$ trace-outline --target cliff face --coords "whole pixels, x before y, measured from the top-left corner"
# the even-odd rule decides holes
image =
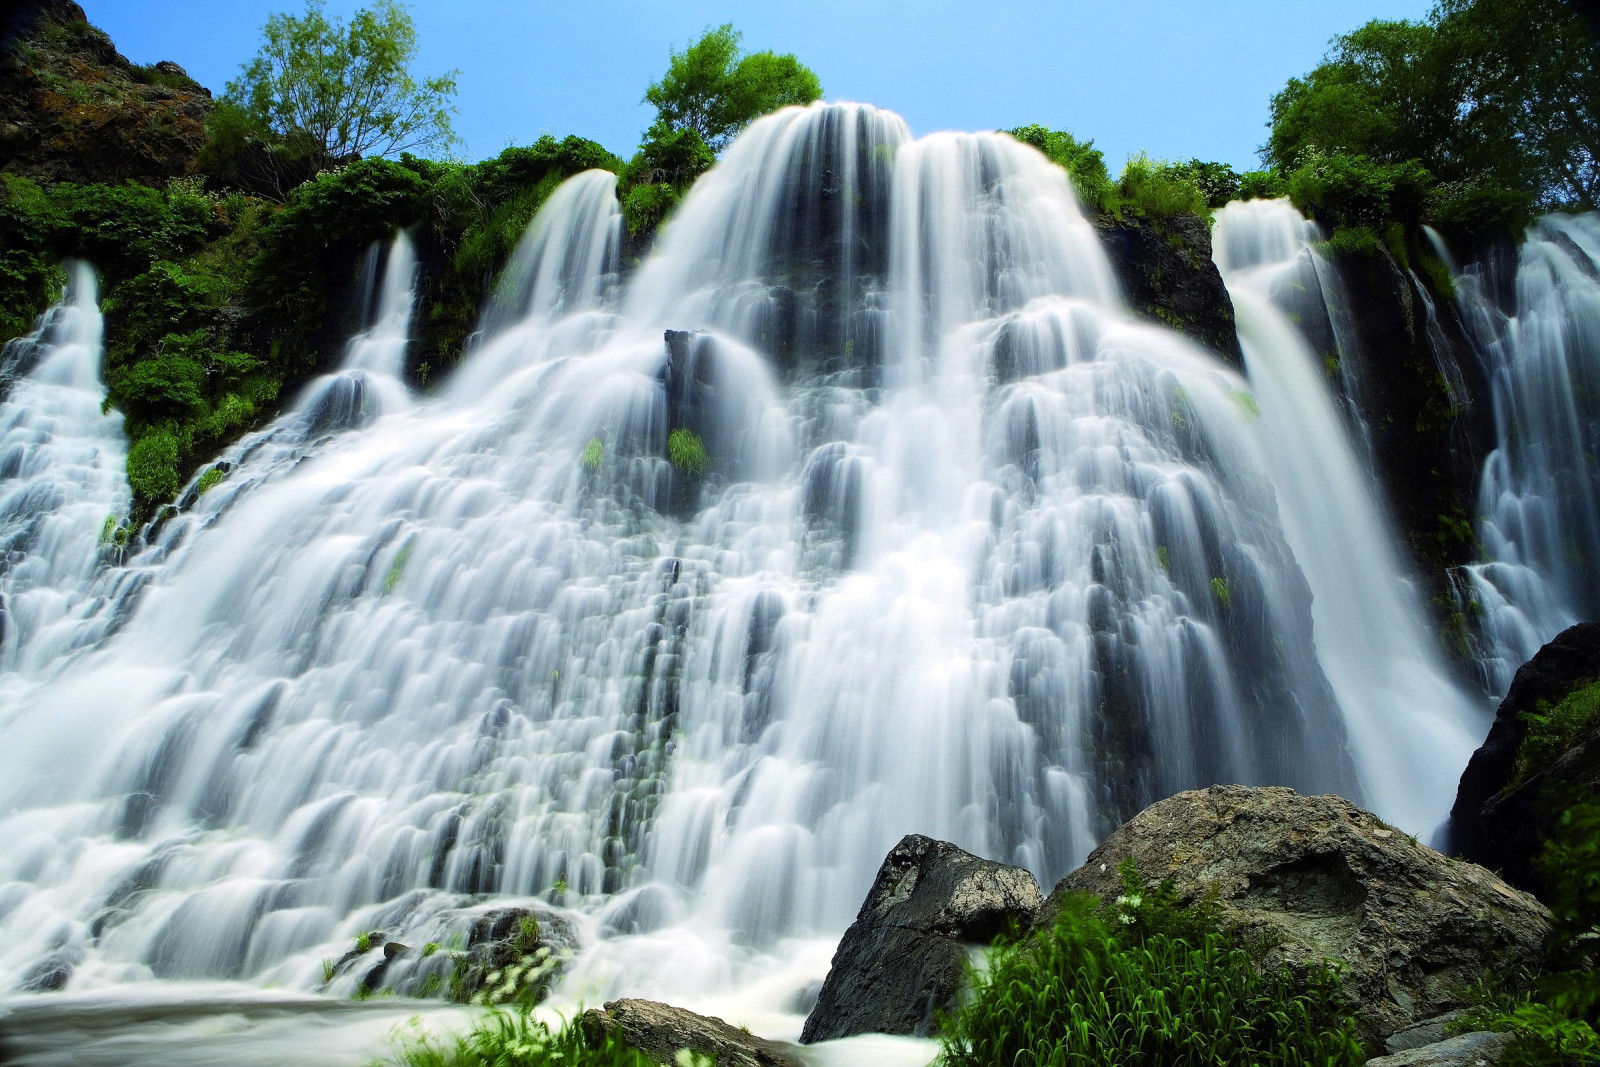
[[[1448,637],[1460,636],[1462,620],[1455,617],[1448,582],[1448,569],[1473,561],[1479,554],[1472,523],[1483,460],[1493,444],[1492,409],[1482,363],[1461,325],[1451,293],[1436,292],[1423,273],[1405,269],[1388,248],[1368,252],[1334,257],[1345,291],[1347,324],[1355,343],[1336,377],[1357,414],[1399,532],[1430,592]]]
[[[1232,302],[1213,259],[1210,231],[1206,220],[1196,215],[1178,215],[1167,218],[1149,218],[1130,213],[1119,220],[1106,215],[1095,216],[1095,224],[1132,311],[1173,328],[1221,357],[1231,368],[1242,370],[1243,358],[1238,339]]]
[[[193,172],[195,160],[203,144],[212,95],[171,61],[138,67],[117,52],[107,35],[89,24],[81,7],[70,0],[35,0],[14,13],[0,48],[0,170],[44,182],[118,182],[129,180],[158,185]]]

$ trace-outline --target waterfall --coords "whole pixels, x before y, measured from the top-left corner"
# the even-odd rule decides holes
[[[1462,569],[1462,599],[1481,636],[1485,686],[1503,693],[1516,669],[1544,643],[1573,622],[1600,617],[1600,596],[1593,569],[1600,558],[1600,487],[1593,457],[1600,454],[1600,213],[1575,216],[1549,215],[1530,228],[1520,249],[1508,313],[1501,310],[1497,281],[1485,264],[1472,265],[1456,276],[1459,305],[1484,357],[1491,384],[1496,444],[1485,462],[1479,492],[1477,534],[1485,562]]]
[[[103,564],[110,535],[128,508],[129,498],[124,472],[125,452],[121,415],[101,411],[105,391],[100,379],[102,325],[93,270],[82,262],[68,265],[69,279],[62,301],[45,313],[32,334],[9,343],[0,355],[0,441],[0,670],[31,675],[73,646],[72,634],[79,618],[95,606],[85,591]]]
[[[1210,353],[1125,311],[1108,262],[1061,169],[1003,134],[910,135],[900,118],[861,104],[812,105],[759,119],[697,183],[631,277],[622,277],[615,181],[597,171],[569,180],[535,217],[462,364],[430,397],[410,398],[398,382],[413,266],[397,240],[381,290],[394,296],[336,374],[311,386],[293,411],[229,449],[225,480],[192,498],[129,564],[142,588],[101,642],[9,702],[0,774],[0,986],[119,989],[150,980],[223,979],[349,996],[367,965],[325,976],[361,932],[379,928],[410,945],[443,940],[497,900],[563,906],[581,944],[558,989],[565,1002],[653,994],[799,1032],[794,1000],[816,979],[889,846],[914,830],[1026,867],[1050,885],[1120,821],[1161,796],[1213,782],[1279,783],[1377,801],[1419,832],[1446,801],[1435,778],[1383,761],[1434,758],[1443,698],[1384,659],[1360,692],[1383,702],[1356,709],[1322,637],[1323,551],[1360,563],[1352,589],[1386,625],[1413,625],[1373,506],[1308,454],[1290,473],[1362,510],[1347,537],[1306,533],[1279,452],[1347,445],[1330,415],[1314,440],[1264,428],[1286,417]],[[415,993],[442,959],[397,959],[385,988]],[[1427,701],[1414,731],[1380,719],[1411,697]]]
[[[1403,825],[1433,830],[1447,815],[1458,776],[1486,727],[1481,710],[1450,679],[1418,594],[1397,557],[1395,535],[1329,386],[1326,366],[1307,342],[1304,330],[1337,336],[1320,309],[1321,278],[1332,270],[1313,250],[1320,233],[1285,200],[1233,202],[1217,214],[1215,256],[1233,300],[1247,373],[1260,414],[1260,428],[1288,539],[1310,585],[1318,656],[1343,710],[1363,789],[1375,810]],[[1293,310],[1303,326],[1293,324],[1287,310]]]

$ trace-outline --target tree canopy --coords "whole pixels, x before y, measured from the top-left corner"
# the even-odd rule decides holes
[[[1441,0],[1426,22],[1376,20],[1335,39],[1326,60],[1303,78],[1294,78],[1272,101],[1271,134],[1262,157],[1284,177],[1334,156],[1358,157],[1375,167],[1420,166],[1434,180],[1477,202],[1519,192],[1541,207],[1600,204],[1600,55],[1589,27],[1564,0]]]
[[[657,108],[657,119],[646,139],[658,141],[674,131],[693,131],[712,153],[720,152],[740,130],[757,117],[791,104],[805,105],[821,97],[822,89],[816,74],[791,55],[768,52],[745,54],[740,50],[741,35],[729,23],[707,31],[681,53],[673,49],[668,70],[661,80],[650,85],[643,99]]]
[[[375,0],[371,8],[358,9],[348,22],[325,15],[323,0],[308,0],[304,15],[276,14],[265,23],[261,49],[228,86],[212,121],[212,165],[220,158],[278,194],[316,170],[368,156],[391,156],[405,151],[443,150],[455,141],[450,120],[455,85],[455,71],[418,82],[409,71],[417,50],[415,25],[405,7],[393,0]]]

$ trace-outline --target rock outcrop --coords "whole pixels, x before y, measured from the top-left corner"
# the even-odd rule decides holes
[[[1431,1044],[1368,1060],[1367,1067],[1489,1067],[1500,1062],[1508,1048],[1512,1037],[1510,1033],[1474,1032],[1456,1036]]]
[[[1041,922],[1054,915],[1065,893],[1088,892],[1109,900],[1119,892],[1118,866],[1131,857],[1146,883],[1170,879],[1183,902],[1214,901],[1224,921],[1246,939],[1270,946],[1261,962],[1298,968],[1325,959],[1336,963],[1362,1039],[1367,1048],[1382,1048],[1384,1039],[1406,1025],[1459,1006],[1459,990],[1487,974],[1538,968],[1549,923],[1547,911],[1531,896],[1510,887],[1484,868],[1443,856],[1337,796],[1306,797],[1281,787],[1216,786],[1180,794],[1151,806],[1113,833],[1080,868],[1057,884],[1041,912]]]
[[[1515,789],[1508,789],[1514,777],[1517,754],[1528,729],[1523,714],[1536,711],[1541,703],[1555,704],[1578,687],[1600,678],[1600,623],[1578,624],[1561,633],[1519,668],[1483,745],[1473,754],[1461,779],[1449,829],[1450,847],[1457,855],[1500,872],[1510,883],[1536,893],[1543,891],[1532,865],[1554,816],[1540,800],[1552,784],[1592,797],[1600,793],[1600,733],[1591,733],[1548,767],[1539,768]]]
[[[1103,244],[1132,310],[1175,329],[1220,356],[1231,367],[1242,370],[1243,362],[1231,299],[1214,261],[1208,222],[1197,215],[1179,215],[1159,220],[1130,214],[1121,219],[1101,215],[1095,221]]]
[[[678,1054],[684,1050],[710,1058],[719,1067],[801,1067],[787,1045],[761,1039],[718,1018],[699,1015],[688,1010],[649,1000],[622,999],[606,1003],[603,1010],[591,1009],[579,1018],[586,1038],[595,1043],[614,1032],[628,1044],[664,1067],[674,1067]]]
[[[970,946],[987,944],[1010,924],[1026,926],[1041,903],[1041,894],[1031,874],[1020,868],[981,859],[946,842],[908,834],[889,852],[857,917],[840,942],[816,1004],[805,1023],[801,1039],[804,1044],[870,1032],[925,1035],[931,1032],[936,1011],[953,1007],[964,984]]]
[[[212,107],[211,94],[172,62],[137,67],[118,53],[106,34],[89,24],[82,8],[71,0],[33,0],[13,14],[0,47],[0,170],[45,182],[120,182],[129,179],[155,185],[191,173],[206,137],[206,122]]]

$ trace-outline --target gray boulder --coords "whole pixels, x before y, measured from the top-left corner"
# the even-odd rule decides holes
[[[987,944],[1009,924],[1028,925],[1041,902],[1041,893],[1027,870],[978,858],[949,843],[909,834],[887,855],[853,925],[845,933],[800,1039],[806,1044],[869,1032],[926,1035],[932,1031],[936,1011],[953,1008],[965,982],[969,946]]]
[[[1226,921],[1246,937],[1273,946],[1261,956],[1266,967],[1285,963],[1297,969],[1324,959],[1336,962],[1362,1041],[1368,1049],[1384,1048],[1384,1039],[1409,1024],[1460,1006],[1459,991],[1487,973],[1511,974],[1540,966],[1549,919],[1544,906],[1479,866],[1447,858],[1337,796],[1306,797],[1283,787],[1218,786],[1179,794],[1151,806],[1115,831],[1080,868],[1058,883],[1041,912],[1041,922],[1051,921],[1065,893],[1088,892],[1109,900],[1120,892],[1117,867],[1130,856],[1147,884],[1170,878],[1182,901],[1213,900]]]
[[[580,1016],[580,1026],[588,1040],[597,1043],[610,1033],[616,1033],[628,1044],[664,1067],[673,1067],[678,1053],[684,1049],[711,1058],[718,1067],[802,1067],[789,1050],[794,1046],[763,1040],[722,1020],[658,1002],[634,999],[622,999],[606,1003],[603,1010],[591,1009]]]
[[[1506,1051],[1512,1036],[1506,1033],[1472,1032],[1397,1053],[1368,1060],[1367,1067],[1492,1067],[1500,1062]]]

